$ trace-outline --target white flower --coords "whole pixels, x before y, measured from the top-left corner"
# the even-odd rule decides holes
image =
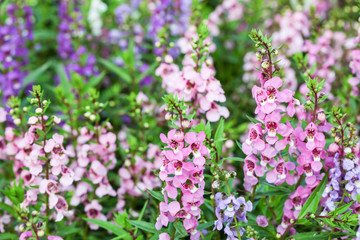
[[[98,36],[101,34],[101,30],[103,23],[102,24],[101,14],[107,10],[107,5],[100,0],[92,0],[88,14],[88,19],[90,26],[92,30],[93,35]]]

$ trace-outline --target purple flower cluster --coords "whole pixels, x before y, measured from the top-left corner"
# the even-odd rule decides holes
[[[129,43],[129,39],[133,38],[135,45],[135,50],[136,56],[140,56],[141,51],[143,50],[144,32],[143,28],[140,23],[140,19],[141,14],[139,12],[139,8],[140,2],[137,0],[131,0],[129,4],[127,3],[120,4],[114,11],[115,18],[118,28],[112,29],[109,32],[109,40],[111,44],[117,45],[123,50],[127,50]]]
[[[29,61],[28,57],[29,53],[27,46],[27,41],[33,40],[33,12],[30,6],[24,6],[20,7],[14,4],[8,4],[7,9],[7,18],[5,19],[5,23],[0,25],[0,60],[1,64],[4,69],[0,72],[0,86],[3,93],[3,100],[5,103],[9,96],[17,94],[21,87],[24,78],[28,73],[22,68],[27,65]]]
[[[81,23],[83,18],[79,8],[75,7],[73,9],[74,16],[69,15],[71,6],[71,2],[66,0],[61,0],[59,4],[58,12],[58,16],[60,20],[59,29],[59,33],[57,38],[58,46],[58,51],[60,58],[67,63],[66,67],[66,71],[69,77],[71,72],[77,72],[80,76],[89,77],[98,73],[95,66],[96,60],[95,55],[87,53],[87,49],[83,46],[79,46],[76,48],[73,42],[74,37],[80,38],[84,36],[85,32],[85,27]]]
[[[351,201],[357,201],[358,197],[360,194],[360,171],[359,160],[357,156],[355,155],[354,159],[345,158],[341,161],[338,160],[339,156],[337,152],[334,158],[334,162],[335,166],[330,170],[329,175],[329,181],[324,191],[322,197],[326,198],[325,205],[322,215],[325,215],[329,212],[335,210],[337,203],[344,199],[343,202],[347,203]],[[345,151],[349,151],[351,153],[351,148],[345,148]],[[345,194],[345,197],[342,196]]]
[[[173,1],[167,0],[154,0],[152,4],[149,4],[149,9],[152,14],[149,32],[150,36],[154,38],[157,36],[159,30],[166,25],[170,26],[170,31],[172,35],[180,35],[185,32],[189,24],[189,18],[191,11],[191,0],[177,0]]]
[[[176,0],[172,1],[168,0],[153,0],[151,4],[147,5],[151,15],[149,30],[149,34],[150,38],[154,39],[154,43],[159,42],[158,35],[161,29],[168,26],[170,35],[174,36],[179,35],[183,36],[189,26],[189,18],[191,14],[191,0]],[[179,54],[179,48],[170,48],[169,51],[170,55],[174,57]],[[159,56],[163,55],[164,49],[157,47],[155,49],[155,54]]]
[[[237,198],[232,194],[229,196],[218,191],[215,196],[216,208],[216,212],[217,220],[215,221],[215,225],[214,229],[220,230],[223,229],[223,225],[226,224],[224,230],[228,237],[227,239],[234,240],[239,238],[236,227],[231,226],[231,225],[235,219],[238,221],[247,223],[246,213],[252,211],[253,206],[251,201],[245,201],[244,197],[239,197]],[[239,232],[241,236],[242,236],[246,229],[239,227]]]

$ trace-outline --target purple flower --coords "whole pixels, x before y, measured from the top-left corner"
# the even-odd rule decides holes
[[[345,159],[343,162],[343,167],[344,169],[349,171],[353,169],[354,167],[354,162],[350,159]]]
[[[257,216],[256,221],[259,226],[263,227],[267,227],[269,223],[268,218],[267,220],[266,216],[262,215],[258,215],[260,216]]]

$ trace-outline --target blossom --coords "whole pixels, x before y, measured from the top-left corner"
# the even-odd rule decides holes
[[[269,223],[268,218],[267,220],[266,216],[262,215],[258,215],[256,218],[256,221],[259,226],[263,227],[267,227]]]

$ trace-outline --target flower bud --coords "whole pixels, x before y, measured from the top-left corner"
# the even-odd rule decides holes
[[[350,147],[346,147],[344,150],[345,153],[348,154],[352,152],[351,148]]]
[[[32,98],[30,101],[31,104],[37,104],[38,103],[38,99],[36,98]]]
[[[128,159],[126,159],[124,163],[125,167],[130,167],[131,165],[131,161]]]
[[[169,63],[167,64],[173,63],[173,59],[172,56],[168,55],[167,54],[164,58],[165,63]]]
[[[38,237],[42,237],[46,234],[45,233],[41,228],[40,231],[39,229],[37,233]]]
[[[157,56],[156,58],[156,62],[159,62],[159,64],[162,60],[160,56]]]
[[[28,108],[27,107],[23,107],[23,112],[27,112],[28,110]]]
[[[21,124],[21,120],[19,118],[15,118],[17,119],[14,119],[14,124],[16,125],[20,125]]]
[[[32,216],[35,217],[39,214],[39,212],[35,210],[33,211],[32,212]]]
[[[85,112],[84,116],[88,118],[90,117],[91,113],[92,112]]]
[[[89,116],[90,121],[95,121],[96,119],[96,115],[93,114]]]
[[[38,121],[38,117],[34,116],[31,116],[28,120],[28,124],[33,125],[37,123]]]
[[[269,64],[268,60],[264,60],[261,64],[261,67],[264,69],[268,69],[270,66],[270,62]]]
[[[31,222],[26,222],[26,226],[29,227],[31,227]]]
[[[280,239],[281,238],[281,234],[279,233],[277,233],[276,236],[276,238]]]
[[[23,223],[19,225],[19,230],[20,232],[24,232],[26,228],[26,225]]]
[[[326,116],[324,112],[319,112],[317,115],[318,120],[322,122],[326,120]]]
[[[161,44],[158,40],[155,44],[156,49],[157,48],[160,48],[161,46]]]
[[[212,188],[217,189],[220,187],[220,181],[219,180],[215,180],[212,184]]]
[[[165,115],[165,120],[169,121],[169,119],[170,121],[172,117],[172,113],[171,112],[167,112]]]
[[[48,103],[48,101],[47,100],[43,100],[42,104],[45,105],[49,104]]]
[[[190,125],[190,121],[187,119],[183,119],[181,123],[181,124],[184,128],[188,128]]]
[[[56,116],[55,115],[53,121],[55,124],[59,124],[61,121],[61,119]]]
[[[42,114],[43,112],[42,108],[36,108],[35,113],[38,114]]]
[[[331,143],[329,146],[329,149],[328,150],[333,153],[337,152],[339,149],[339,145],[335,143]]]

